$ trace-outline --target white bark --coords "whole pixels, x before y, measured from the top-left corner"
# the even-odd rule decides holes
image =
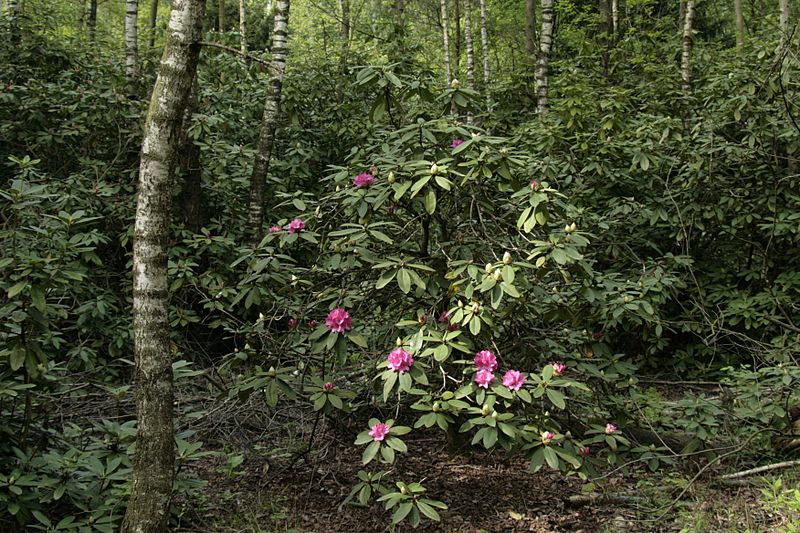
[[[612,0],[612,28],[613,38],[615,41],[618,37],[619,27],[619,13],[618,0]]]
[[[683,30],[681,65],[681,71],[682,89],[685,96],[689,96],[692,91],[692,80],[691,57],[693,46],[693,21],[695,13],[695,0],[687,0],[685,7],[685,16]]]
[[[446,74],[446,80],[448,87],[452,79],[450,50],[449,39],[449,28],[447,12],[447,0],[440,0],[440,6],[442,22],[443,47],[444,51],[444,59]]]
[[[249,201],[248,221],[251,243],[254,247],[258,245],[263,236],[265,189],[277,124],[287,54],[288,22],[290,4],[289,0],[277,0],[274,22],[272,54],[270,73],[271,77],[269,89],[262,118],[261,130],[258,142],[258,150],[251,177]]]
[[[548,111],[548,79],[549,59],[552,45],[553,29],[553,19],[554,15],[553,8],[553,0],[542,0],[542,26],[540,34],[540,48],[536,76],[537,102],[537,110],[540,115],[546,115]]]
[[[239,0],[239,23],[240,45],[240,49],[243,55],[247,53],[246,32],[246,15],[245,0]]]
[[[790,0],[780,0],[780,15],[779,19],[780,39],[781,49],[782,51],[789,36],[790,5]]]
[[[475,83],[474,77],[475,65],[474,51],[472,31],[472,13],[473,7],[472,0],[465,0],[465,42],[467,66],[467,70],[466,74],[467,78],[467,85],[469,89],[474,89]]]
[[[126,0],[125,31],[126,59],[126,76],[129,82],[135,81],[138,76],[138,0]]]
[[[490,81],[489,45],[487,25],[487,17],[486,0],[480,0],[479,6],[480,10],[481,28],[481,37],[483,57],[483,74],[484,90],[486,93],[487,107],[490,107],[491,100],[489,83]]]
[[[140,163],[133,250],[133,324],[136,367],[136,400],[138,425],[130,498],[122,527],[124,533],[166,532],[173,486],[174,468],[173,390],[168,309],[168,246],[170,234],[171,188],[177,145],[181,134],[182,116],[196,68],[202,34],[205,0],[172,0],[166,47],[161,60],[145,124]]]

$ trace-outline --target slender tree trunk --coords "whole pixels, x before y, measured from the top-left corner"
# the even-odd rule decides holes
[[[542,26],[540,34],[540,48],[536,76],[537,98],[537,110],[540,115],[546,115],[548,111],[548,79],[549,59],[552,46],[553,32],[553,20],[554,16],[553,5],[553,0],[542,0]]]
[[[226,28],[225,19],[225,0],[218,0],[218,29],[220,32],[224,32]]]
[[[275,14],[271,65],[270,72],[271,78],[263,115],[257,153],[251,178],[249,202],[249,212],[248,223],[251,240],[251,244],[255,247],[259,244],[263,236],[264,212],[264,197],[266,185],[266,179],[270,164],[270,159],[276,130],[287,51],[288,21],[290,4],[289,0],[277,0],[277,8]]]
[[[152,0],[151,2],[148,27],[149,31],[149,40],[148,44],[150,49],[154,48],[155,42],[155,38],[158,10],[159,0]]]
[[[167,531],[170,501],[173,487],[175,452],[173,420],[173,387],[169,330],[167,265],[171,203],[171,185],[184,109],[196,70],[200,48],[205,0],[173,0],[165,52],[162,57],[145,124],[139,173],[139,183],[134,232],[133,265],[133,297],[134,343],[136,366],[136,400],[138,425],[131,494],[122,527],[122,533],[158,533]]]
[[[600,16],[599,33],[599,42],[601,50],[601,57],[604,73],[608,75],[610,41],[609,36],[611,29],[610,4],[610,0],[599,0],[598,7],[598,11]]]
[[[467,87],[474,90],[475,86],[475,64],[473,40],[472,27],[472,22],[473,0],[465,0],[465,41],[467,68],[466,76],[467,76]]]
[[[184,221],[187,228],[197,234],[203,226],[202,203],[202,170],[200,158],[201,154],[200,148],[189,135],[189,131],[192,125],[194,115],[197,111],[199,87],[198,75],[195,75],[190,94],[185,108],[181,133],[181,147],[179,151],[179,162],[184,178],[182,193],[182,202]]]
[[[613,42],[617,42],[619,31],[619,11],[618,0],[611,0],[612,20],[612,36]]]
[[[453,72],[453,79],[459,79],[460,77],[461,40],[461,29],[460,20],[461,16],[460,11],[460,0],[454,0],[454,34],[455,43],[454,41]]]
[[[240,49],[243,55],[247,53],[246,30],[246,17],[245,0],[239,0],[239,22],[240,44]]]
[[[682,89],[685,96],[690,96],[692,92],[692,80],[691,57],[693,45],[693,22],[695,11],[695,4],[694,0],[687,0],[686,3],[682,42],[681,71]]]
[[[487,23],[487,15],[486,0],[479,0],[481,31],[481,38],[483,57],[483,73],[484,91],[486,92],[487,108],[491,107],[490,82],[489,45]]]
[[[96,38],[96,26],[97,18],[98,0],[90,0],[90,5],[88,21],[88,26],[89,38],[90,42],[94,43]]]
[[[742,0],[734,0],[735,19],[736,27],[736,42],[737,48],[742,48],[744,44],[744,35],[745,29],[744,24],[743,11]]]
[[[340,54],[340,67],[342,72],[347,72],[347,59],[349,54],[350,34],[350,0],[339,0],[341,21],[340,22],[341,56]]]
[[[525,42],[526,52],[531,63],[535,63],[537,54],[536,29],[536,0],[526,0],[526,17]]]
[[[126,57],[126,74],[129,84],[134,83],[138,77],[138,0],[126,0],[125,33]]]
[[[679,3],[678,26],[679,30],[682,31],[685,23],[686,2],[685,0],[681,0]]]
[[[452,79],[451,62],[449,38],[449,23],[447,13],[447,0],[440,0],[440,4],[442,23],[443,46],[444,54],[444,59],[446,74],[446,81],[449,86]]]
[[[786,42],[789,36],[790,5],[790,0],[780,0],[780,14],[779,18],[780,40],[781,51],[783,51]]]

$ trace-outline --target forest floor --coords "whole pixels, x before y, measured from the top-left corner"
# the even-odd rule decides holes
[[[710,468],[697,477],[698,464],[663,469],[657,473],[635,467],[607,474],[597,485],[605,496],[577,503],[585,483],[575,477],[566,477],[544,468],[533,475],[522,457],[509,458],[500,453],[474,451],[466,455],[450,456],[443,433],[430,430],[416,431],[405,438],[410,452],[399,455],[389,478],[411,482],[422,482],[431,497],[445,501],[449,507],[438,524],[424,519],[417,531],[466,532],[740,532],[776,532],[786,521],[780,514],[764,507],[761,491],[766,482],[757,480],[743,486],[722,486],[714,484],[715,476]],[[266,431],[246,445],[244,435],[229,433],[220,449],[231,455],[243,454],[242,464],[234,467],[223,455],[207,456],[187,465],[187,472],[207,482],[197,501],[185,502],[182,532],[251,532],[353,533],[390,531],[391,515],[378,501],[366,508],[343,504],[361,469],[361,448],[353,445],[353,420],[346,420],[332,424],[320,420],[309,433],[307,426],[301,435]],[[311,424],[314,418],[297,421],[299,426]],[[405,524],[395,531],[412,531]],[[314,445],[306,452],[312,433]],[[274,424],[272,429],[285,428],[285,424]],[[368,472],[381,469],[371,464]]]

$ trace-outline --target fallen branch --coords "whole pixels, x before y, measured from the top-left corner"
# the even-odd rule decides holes
[[[569,496],[565,504],[574,507],[593,504],[638,504],[643,502],[644,498],[635,496],[631,496],[597,493],[593,492],[588,494],[582,494]]]
[[[742,478],[747,476],[769,471],[792,467],[793,466],[800,466],[800,460],[792,460],[763,466],[726,475],[720,476],[720,480],[728,480]]]

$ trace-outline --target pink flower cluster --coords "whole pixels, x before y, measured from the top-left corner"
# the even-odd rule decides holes
[[[498,367],[496,356],[490,350],[484,350],[479,352],[475,356],[474,361],[477,371],[474,379],[477,385],[487,390],[495,378],[493,371]]]
[[[454,149],[461,145],[464,141],[462,139],[458,138],[454,138],[452,141],[451,146],[452,149]]]
[[[524,384],[526,380],[524,376],[521,372],[514,370],[508,370],[504,375],[502,381],[503,385],[507,387],[509,390],[516,391],[520,390]]]
[[[335,308],[328,313],[325,324],[331,331],[339,333],[351,330],[352,328],[352,319],[348,312],[343,308]]]
[[[611,434],[615,433],[617,431],[617,427],[616,425],[612,423],[607,423],[605,429],[605,433],[610,435]]]
[[[282,231],[282,227],[278,225],[272,225],[269,229],[269,234],[274,234],[278,233]]]
[[[295,218],[288,224],[287,228],[290,234],[298,233],[305,228],[304,222],[299,218]]]
[[[394,371],[402,374],[408,372],[414,361],[412,355],[408,352],[399,347],[397,347],[388,354],[387,359],[389,368]]]
[[[550,364],[553,368],[554,373],[553,371],[554,376],[558,376],[557,377],[562,375],[566,369],[566,365],[560,362],[554,362]]]
[[[365,172],[364,172],[357,175],[354,179],[354,186],[357,188],[368,187],[373,183],[375,179],[373,175]]]
[[[326,382],[323,386],[323,390],[326,392],[331,392],[334,388],[334,387],[333,383],[329,382]]]
[[[373,441],[377,441],[378,442],[383,441],[390,431],[390,427],[388,425],[381,423],[377,423],[371,427],[369,433],[368,431],[369,436],[373,437]]]
[[[548,446],[555,437],[553,433],[549,431],[546,431],[541,434],[541,439],[543,444]]]

